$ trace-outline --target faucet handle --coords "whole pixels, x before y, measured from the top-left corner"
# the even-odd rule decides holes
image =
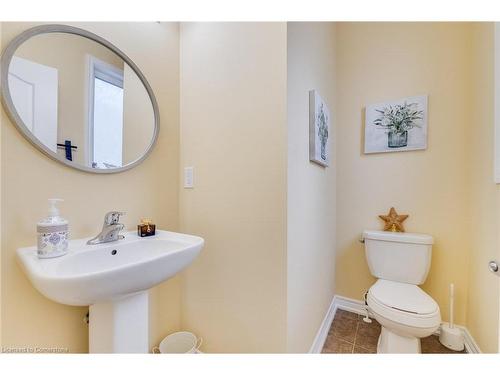
[[[119,223],[120,217],[121,216],[126,214],[125,212],[113,211],[109,211],[111,212],[106,213],[104,221],[107,225],[115,224]]]

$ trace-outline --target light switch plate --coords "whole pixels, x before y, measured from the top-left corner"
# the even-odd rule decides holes
[[[193,167],[185,167],[184,170],[184,188],[193,188],[194,184],[193,177]]]

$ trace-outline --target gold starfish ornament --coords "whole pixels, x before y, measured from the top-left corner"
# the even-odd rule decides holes
[[[388,215],[379,215],[379,216],[385,223],[384,227],[384,231],[401,232],[405,232],[403,225],[403,221],[404,221],[410,216],[408,215],[399,215],[396,211],[394,207],[391,207],[390,211],[389,211]]]

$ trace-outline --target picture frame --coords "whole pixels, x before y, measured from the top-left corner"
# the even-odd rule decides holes
[[[419,95],[386,102],[368,105],[365,112],[365,135],[364,154],[377,153],[424,150],[427,148],[428,108],[428,95]]]
[[[316,90],[309,90],[309,160],[326,168],[329,164],[330,140],[331,137],[330,126],[331,119],[330,112],[326,103]]]

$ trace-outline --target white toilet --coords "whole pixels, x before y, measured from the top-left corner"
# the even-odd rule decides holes
[[[424,282],[430,269],[433,239],[431,236],[422,234],[399,233],[380,231],[365,231],[363,235],[366,257],[371,274],[379,279],[370,288],[367,295],[367,302],[369,310],[382,327],[377,349],[377,353],[421,353],[420,338],[429,336],[435,332],[441,323],[441,319],[439,307],[435,301],[417,286]]]

